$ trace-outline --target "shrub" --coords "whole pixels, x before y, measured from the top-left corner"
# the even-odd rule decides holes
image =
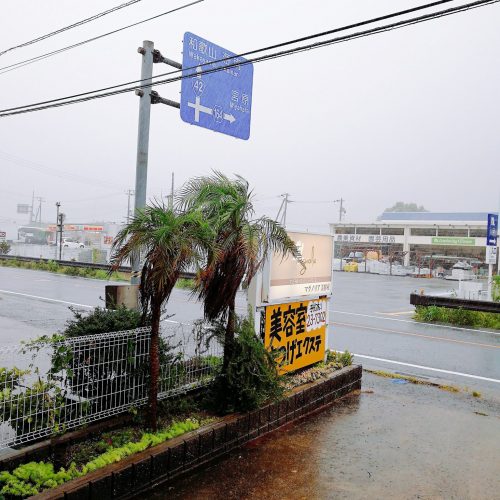
[[[327,353],[327,363],[333,363],[339,366],[340,368],[352,365],[353,359],[353,355],[347,350],[342,353],[340,352],[330,350]]]
[[[71,307],[74,317],[66,323],[66,327],[62,334],[66,337],[73,337],[97,334],[102,333],[129,330],[135,329],[142,325],[142,315],[139,311],[127,309],[126,307],[121,306],[116,309],[108,309],[97,307],[89,313],[85,314]]]
[[[237,318],[235,330],[236,335],[231,357],[225,374],[221,373],[217,375],[211,388],[210,403],[218,413],[248,411],[256,408],[267,400],[278,399],[284,393],[283,377],[278,374],[277,365],[274,359],[254,333],[254,324],[252,316],[245,318]],[[226,326],[222,323],[214,323],[211,333],[222,340]]]
[[[415,312],[414,318],[418,321],[427,322],[434,322],[447,323],[460,326],[469,326],[481,328],[500,329],[500,315],[496,313],[491,313],[461,309],[456,309],[433,306],[417,306]]]
[[[11,247],[9,243],[5,241],[0,241],[0,254],[5,254],[5,255],[9,253],[11,249]]]

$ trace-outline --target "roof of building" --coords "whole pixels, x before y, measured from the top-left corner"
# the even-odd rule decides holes
[[[474,213],[466,212],[384,212],[380,217],[380,221],[420,221],[424,222],[433,221],[459,221],[466,222],[470,221],[479,222],[487,222],[488,212],[478,212]]]

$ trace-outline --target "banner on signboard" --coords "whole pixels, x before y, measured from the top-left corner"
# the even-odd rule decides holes
[[[331,235],[321,235],[306,233],[300,233],[288,232],[289,236],[295,243],[301,255],[301,260],[289,256],[284,259],[280,254],[274,254],[271,260],[268,293],[264,293],[266,300],[273,301],[286,300],[291,297],[327,295],[332,295],[332,268],[333,240]]]
[[[265,347],[276,355],[276,359],[282,373],[296,370],[324,360],[326,340],[327,310],[328,302],[326,298],[315,300],[310,300],[266,306],[262,320],[262,324]]]

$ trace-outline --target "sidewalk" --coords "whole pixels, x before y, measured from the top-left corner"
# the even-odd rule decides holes
[[[497,498],[500,488],[500,401],[475,398],[468,392],[452,393],[437,388],[412,384],[379,377],[365,372],[362,393],[348,396],[326,411],[248,446],[212,468],[155,493],[154,498],[224,499],[389,499],[474,499]]]

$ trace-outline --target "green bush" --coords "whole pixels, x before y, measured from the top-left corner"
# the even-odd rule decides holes
[[[253,317],[247,318],[236,318],[236,335],[231,357],[226,373],[219,373],[211,386],[209,404],[219,413],[223,414],[232,412],[249,411],[256,408],[266,401],[279,399],[283,394],[284,390],[283,377],[278,374],[277,365],[273,357],[266,349],[261,341],[255,336]],[[214,329],[211,333],[212,335],[216,332],[217,337],[222,340],[225,327],[224,323],[214,323]]]
[[[135,329],[142,325],[142,315],[139,311],[127,309],[126,307],[121,306],[116,309],[108,309],[97,307],[90,312],[85,314],[71,307],[74,317],[66,323],[66,327],[62,334],[66,337],[75,337],[110,332],[129,330]]]
[[[500,315],[496,313],[491,313],[461,309],[456,309],[433,306],[416,306],[414,318],[418,321],[427,322],[447,323],[459,326],[469,326],[479,328],[500,329]]]
[[[492,294],[492,300],[498,302],[500,302],[500,275],[496,275],[493,277]]]
[[[2,254],[6,255],[10,252],[11,248],[10,244],[8,242],[4,241],[0,241],[0,254]]]
[[[329,350],[327,353],[327,364],[332,363],[337,365],[340,367],[344,367],[352,365],[353,359],[353,355],[349,351],[345,350],[343,353]]]

